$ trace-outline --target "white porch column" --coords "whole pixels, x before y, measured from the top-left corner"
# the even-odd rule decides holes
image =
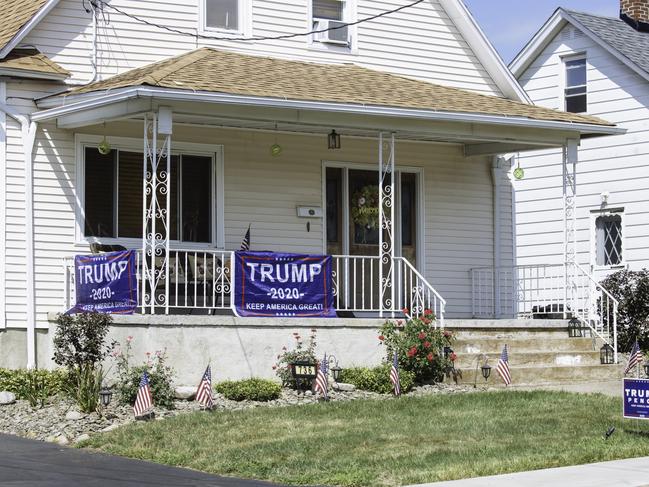
[[[395,162],[395,133],[387,134],[379,133],[379,264],[378,268],[379,276],[379,316],[384,317],[384,310],[389,310],[394,317],[395,289],[394,283],[395,269],[395,241],[394,237],[395,207],[394,166]]]
[[[564,215],[564,268],[565,276],[564,299],[564,319],[567,318],[567,306],[574,290],[577,256],[576,218],[577,200],[576,168],[578,159],[578,149],[579,141],[576,139],[568,139],[563,149],[563,193]]]
[[[153,315],[156,307],[164,307],[167,314],[169,309],[169,241],[170,237],[171,151],[172,114],[170,110],[161,107],[158,113],[146,114],[144,118],[143,205],[142,238],[142,257],[141,302],[143,314],[148,309]],[[164,291],[159,290],[162,284]],[[159,140],[158,135],[162,136]]]

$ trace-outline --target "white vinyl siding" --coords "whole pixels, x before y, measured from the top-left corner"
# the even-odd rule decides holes
[[[550,108],[562,108],[561,81],[562,57],[575,53],[586,53],[588,61],[588,113],[602,118],[628,130],[627,134],[583,140],[580,145],[577,172],[578,195],[577,230],[579,263],[587,267],[591,265],[591,211],[600,209],[602,202],[601,193],[609,192],[608,208],[625,207],[624,226],[625,264],[634,270],[649,266],[649,144],[649,83],[585,36],[564,36],[560,33],[533,62],[520,79],[522,85],[536,104]],[[517,255],[519,264],[560,263],[563,259],[562,158],[559,149],[525,153],[520,164],[525,170],[525,180],[515,182],[516,204]]]
[[[323,62],[353,62],[365,67],[492,95],[502,94],[448,16],[436,0],[431,0],[394,14],[357,26],[355,48],[352,53],[344,49],[313,49],[307,36],[278,40],[247,42],[232,40],[205,40],[190,36],[184,36],[139,23],[110,10],[110,25],[99,24],[99,75],[103,78],[203,46],[222,48],[238,52]],[[91,77],[90,61],[92,44],[91,16],[85,12],[77,0],[62,0],[26,38],[23,43],[37,46],[43,53],[73,73],[72,81],[77,83],[87,82]],[[312,28],[307,1],[254,0],[251,4],[250,36],[270,36],[308,31]],[[116,0],[110,3],[125,11],[139,15],[154,23],[195,34],[199,25],[200,0]],[[404,5],[400,0],[358,0],[355,13],[359,20]]]

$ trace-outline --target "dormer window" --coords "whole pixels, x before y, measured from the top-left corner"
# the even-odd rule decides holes
[[[568,58],[564,60],[565,70],[565,87],[564,91],[565,105],[565,111],[573,113],[585,113],[587,110],[587,68],[586,59],[584,56]]]
[[[313,34],[313,41],[321,44],[348,47],[350,46],[350,30],[346,23],[350,22],[350,4],[351,0],[311,0],[312,22],[312,27],[314,31],[324,31]]]

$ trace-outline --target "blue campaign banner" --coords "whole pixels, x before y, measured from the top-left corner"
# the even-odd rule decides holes
[[[649,419],[649,379],[634,379],[624,378],[624,399],[623,414],[624,418],[643,419]]]
[[[238,315],[248,317],[336,317],[332,287],[332,261],[331,256],[265,252],[242,251],[235,253],[235,308]]]
[[[117,314],[132,314],[137,306],[136,254],[134,250],[128,250],[94,255],[75,255],[76,305],[67,313],[99,312]]]

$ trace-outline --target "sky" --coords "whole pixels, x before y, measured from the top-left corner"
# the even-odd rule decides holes
[[[547,0],[463,0],[474,16],[489,39],[499,52],[505,62],[509,63],[532,36],[543,24],[559,6],[569,9],[607,16],[619,17],[619,0],[563,0],[559,1]]]

